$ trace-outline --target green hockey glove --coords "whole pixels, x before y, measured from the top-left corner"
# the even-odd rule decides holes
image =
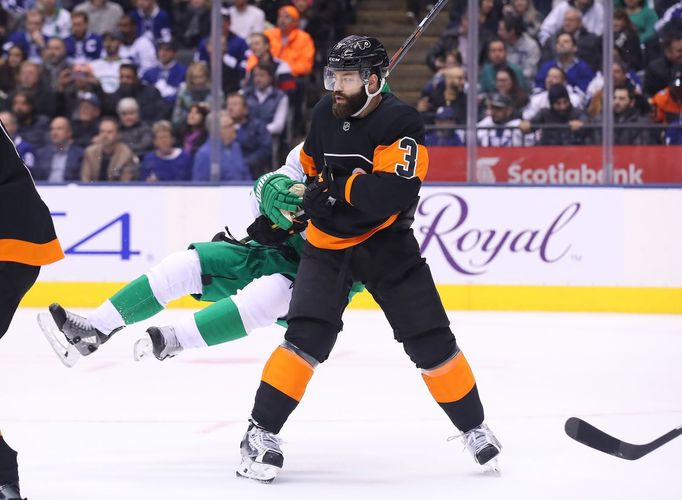
[[[258,178],[254,186],[254,192],[259,204],[260,212],[282,229],[287,230],[292,227],[292,222],[295,213],[299,211],[303,201],[302,196],[305,186],[295,181],[284,175],[272,172],[264,175]]]

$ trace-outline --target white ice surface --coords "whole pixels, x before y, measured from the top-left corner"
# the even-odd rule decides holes
[[[451,313],[456,335],[475,372],[489,423],[504,445],[500,477],[485,476],[457,441],[445,442],[456,431],[429,395],[418,373],[397,343],[380,312],[348,311],[346,326],[329,361],[318,368],[305,397],[280,435],[284,439],[285,467],[274,484],[264,485],[236,478],[233,471],[239,460],[238,448],[265,360],[282,338],[283,330],[275,327],[255,332],[251,337],[221,346],[189,352],[169,361],[133,362],[132,345],[150,323],[138,324],[119,333],[97,353],[67,370],[54,356],[35,324],[36,309],[21,309],[0,347],[0,430],[19,452],[22,492],[32,500],[193,500],[342,498],[346,499],[449,498],[460,500],[515,499],[682,500],[682,436],[636,462],[629,462],[600,453],[568,439],[562,425],[568,416],[580,416],[613,435],[634,443],[647,442],[682,423],[682,316],[501,313]],[[155,324],[165,324],[189,311],[172,309],[157,316]]]

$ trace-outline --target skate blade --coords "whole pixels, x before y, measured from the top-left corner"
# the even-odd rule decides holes
[[[138,362],[148,359],[153,357],[153,345],[151,340],[148,336],[144,336],[146,337],[141,338],[135,342],[133,350],[134,360]]]
[[[65,366],[70,368],[74,366],[79,359],[80,355],[76,347],[69,343],[65,336],[57,327],[50,313],[38,313],[37,318],[38,324],[49,344],[59,359]]]
[[[267,484],[272,483],[282,469],[272,465],[255,462],[252,459],[244,458],[236,471],[236,476]]]
[[[493,458],[485,464],[483,466],[483,471],[485,475],[500,477],[501,475],[501,470],[499,466],[497,458]]]

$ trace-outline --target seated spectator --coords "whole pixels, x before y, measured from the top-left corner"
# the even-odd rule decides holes
[[[679,119],[682,115],[682,66],[672,68],[669,84],[665,89],[658,92],[651,100],[654,110],[654,120],[659,123],[671,123]]]
[[[83,148],[73,144],[71,127],[68,119],[61,117],[55,117],[50,124],[50,142],[37,151],[36,165],[32,173],[35,180],[46,180],[50,182],[80,181],[80,171],[84,153]]]
[[[651,130],[639,127],[637,125],[647,124],[651,122],[641,114],[637,108],[634,90],[626,88],[615,88],[613,97],[614,127],[613,138],[614,144],[625,145],[644,145],[653,143],[652,138]],[[627,127],[618,127],[623,124]]]
[[[274,76],[272,66],[266,63],[258,63],[253,72],[253,86],[249,87],[244,90],[244,96],[251,116],[263,122],[266,128],[270,134],[275,135],[282,134],[285,128],[289,109],[289,100],[287,95],[280,90],[274,87]]]
[[[298,10],[294,7],[289,5],[278,9],[277,26],[263,33],[269,38],[272,56],[288,63],[294,77],[300,77],[310,75],[313,68],[315,53],[314,43],[309,34],[299,29],[298,24],[300,17]]]
[[[495,86],[496,92],[509,98],[513,109],[513,116],[517,118],[521,117],[522,109],[526,107],[529,101],[527,92],[521,88],[516,78],[516,73],[506,66],[502,66],[497,70],[496,75]]]
[[[119,88],[120,82],[120,68],[124,61],[119,55],[119,51],[122,41],[119,33],[108,32],[103,34],[103,44],[104,48],[103,57],[97,59],[91,63],[92,72],[100,83],[104,92],[108,94],[114,93]]]
[[[4,111],[6,112],[0,112],[0,120],[5,127],[16,148],[19,155],[26,166],[32,170],[35,165],[35,149],[33,145],[25,140],[19,135],[17,135],[19,125],[16,117],[12,113]]]
[[[419,101],[417,105],[417,110],[423,113],[436,111],[440,107],[444,106],[452,108],[454,112],[455,123],[460,124],[466,124],[467,111],[465,86],[466,82],[464,69],[460,67],[454,67],[443,70],[444,86],[435,88],[431,96],[423,96]]]
[[[514,111],[511,99],[507,96],[499,93],[494,93],[488,100],[488,115],[482,120],[478,122],[477,127],[483,127],[483,130],[477,130],[477,140],[479,145],[485,147],[493,147],[524,146],[523,134],[518,128],[521,120],[512,118]],[[489,128],[491,127],[501,127],[499,128]]]
[[[190,65],[186,73],[185,81],[179,88],[172,115],[172,123],[177,129],[184,121],[191,105],[197,103],[210,103],[211,85],[208,67],[204,62],[195,62]]]
[[[209,111],[209,106],[204,103],[195,103],[190,106],[185,122],[179,127],[179,137],[182,143],[183,151],[188,154],[193,158],[198,150],[206,141],[208,137],[208,133],[206,125],[206,121]]]
[[[64,38],[70,35],[71,31],[71,18],[70,13],[59,5],[58,0],[41,0],[39,2],[44,18],[44,22],[42,32],[45,36],[49,38],[53,37]]]
[[[658,19],[658,16],[655,11],[645,4],[645,0],[624,0],[625,10],[631,21],[638,31],[640,42],[644,45],[654,36],[656,31],[655,26]]]
[[[41,73],[41,79],[50,90],[52,92],[57,91],[59,76],[62,72],[70,66],[66,56],[66,48],[64,42],[59,38],[52,38],[48,40],[45,50],[43,52],[43,61]]]
[[[491,36],[496,36],[499,24],[499,20],[501,15],[501,3],[498,3],[493,0],[479,0],[479,32],[486,32]]]
[[[566,75],[567,80],[570,85],[580,88],[585,93],[589,84],[596,74],[589,65],[576,57],[577,47],[575,41],[571,35],[564,33],[557,37],[556,54],[556,59],[547,62],[543,64],[536,75],[535,86],[538,89],[544,89],[544,81],[550,68],[554,67],[558,67],[562,69]]]
[[[291,69],[287,63],[279,59],[273,58],[270,49],[270,43],[268,38],[262,33],[254,33],[249,38],[249,47],[251,53],[245,63],[246,74],[245,87],[253,84],[253,68],[259,63],[271,64],[275,69],[275,84],[277,88],[289,94],[297,89],[296,81],[292,74]]]
[[[76,107],[79,99],[79,93],[86,92],[95,94],[101,102],[104,102],[104,93],[98,81],[95,77],[89,65],[85,64],[77,64],[72,67],[64,69],[59,76],[57,84],[57,91],[55,95],[55,103],[56,109],[55,114],[63,116],[69,116]]]
[[[0,60],[0,91],[6,95],[0,101],[4,101],[15,90],[21,65],[26,59],[25,53],[21,47],[16,45],[9,48],[7,55],[3,60]]]
[[[678,2],[672,5],[665,11],[661,17],[657,22],[655,26],[656,31],[662,31],[670,22],[675,20],[682,19],[682,1],[678,1]]]
[[[493,39],[488,43],[487,58],[487,62],[484,63],[481,69],[479,78],[480,90],[485,93],[491,93],[495,91],[495,80],[497,70],[503,66],[508,66],[516,73],[518,82],[523,89],[527,88],[527,84],[523,72],[520,67],[507,61],[507,53],[505,43],[499,39]]]
[[[636,71],[643,69],[643,57],[638,34],[634,26],[630,20],[624,9],[616,9],[614,12],[613,26],[614,46],[616,54],[626,65]]]
[[[145,37],[155,44],[162,42],[170,42],[172,37],[170,16],[167,11],[159,7],[156,0],[137,0],[136,3],[137,8],[129,13],[136,25],[137,33],[137,37]]]
[[[72,34],[64,39],[67,54],[71,63],[85,63],[93,61],[100,58],[102,50],[102,37],[98,34],[89,31],[88,15],[84,12],[80,11],[76,11],[71,16]]]
[[[525,79],[529,82],[533,81],[538,67],[538,63],[540,59],[540,49],[536,41],[524,32],[525,27],[521,18],[507,13],[500,21],[498,31],[498,35],[502,41],[506,44],[508,54],[506,60],[510,63],[515,65],[521,68]]]
[[[123,15],[123,8],[114,1],[104,0],[85,0],[74,8],[74,12],[83,12],[88,15],[89,23],[89,27],[92,32],[101,35],[107,32],[113,32],[117,31],[119,21]]]
[[[166,102],[170,105],[174,105],[179,88],[185,79],[187,71],[187,66],[177,61],[177,50],[174,42],[160,42],[158,45],[158,56],[159,64],[144,73],[142,79],[145,83],[155,86]]]
[[[459,49],[453,49],[446,54],[444,64],[424,86],[421,93],[421,97],[431,97],[436,90],[442,92],[445,86],[443,71],[446,69],[457,67],[462,67],[462,57],[458,50]]]
[[[228,8],[224,7],[221,9],[222,29],[223,36],[221,40],[222,68],[222,89],[225,94],[238,90],[245,75],[244,62],[248,48],[246,41],[231,31],[231,20]],[[195,54],[194,59],[197,62],[202,61],[209,65],[211,57],[212,48],[209,37],[202,40]]]
[[[140,108],[137,101],[129,96],[119,101],[116,109],[120,124],[119,129],[119,135],[122,142],[131,148],[136,155],[140,158],[144,157],[153,147],[153,140],[151,127],[140,120]]]
[[[211,13],[210,4],[209,0],[189,0],[186,5],[185,10],[180,11],[175,17],[176,21],[175,34],[175,39],[179,41],[184,48],[193,49],[198,46],[201,40],[209,35],[210,31]]]
[[[29,61],[24,61],[21,66],[19,73],[19,78],[15,91],[25,93],[31,101],[36,114],[49,116],[53,115],[55,110],[54,95],[47,81],[41,79],[40,66]]]
[[[39,114],[35,111],[34,103],[30,96],[25,93],[18,91],[12,96],[12,112],[16,118],[18,125],[17,134],[36,148],[42,147],[45,143],[49,120],[47,116]]]
[[[236,131],[234,123],[226,111],[220,111],[220,118],[220,181],[247,180],[252,180],[249,170],[244,161],[239,143],[236,140]],[[210,181],[210,154],[211,144],[208,140],[198,151],[194,159],[193,167],[192,180],[197,181]],[[207,119],[210,123],[210,115]]]
[[[226,109],[237,129],[237,141],[240,145],[243,157],[253,179],[256,179],[265,173],[271,170],[272,156],[272,138],[263,121],[256,117],[251,116],[245,97],[235,92],[227,97]]]
[[[589,144],[593,143],[592,134],[583,127],[587,120],[586,115],[580,110],[573,107],[569,98],[568,90],[562,85],[553,85],[548,91],[550,107],[541,109],[538,114],[533,117],[528,121],[522,121],[519,125],[520,130],[525,134],[529,133],[539,126],[553,126],[560,125],[556,128],[544,128],[539,132],[540,138],[538,145],[576,145]]]
[[[525,27],[525,31],[530,37],[537,38],[542,21],[542,16],[536,9],[531,0],[513,0],[504,6],[503,13],[509,13],[522,19]]]
[[[120,57],[134,64],[138,67],[141,74],[157,65],[156,50],[154,45],[150,39],[145,36],[137,36],[137,27],[134,20],[131,16],[126,14],[122,16],[118,24],[118,30],[121,36],[122,42],[119,52]]]
[[[139,159],[129,147],[121,142],[118,130],[118,124],[113,118],[105,117],[100,121],[99,133],[96,137],[94,143],[85,150],[81,171],[81,180],[86,182],[101,181],[131,181],[137,179],[139,167]]]
[[[565,12],[568,8],[573,7],[582,12],[582,23],[586,29],[594,35],[601,36],[603,32],[604,16],[604,12],[602,4],[593,0],[565,0],[558,3],[544,20],[540,29],[539,38],[540,43],[543,44],[553,35],[558,33],[561,28]]]
[[[114,93],[108,95],[108,106],[109,114],[114,114],[120,100],[125,97],[131,97],[135,99],[140,107],[140,116],[142,120],[150,123],[167,116],[170,108],[168,104],[162,99],[160,94],[155,87],[140,81],[138,77],[138,69],[134,64],[124,63],[120,65],[119,78],[120,82],[119,87]]]
[[[641,114],[645,114],[649,113],[651,109],[647,99],[641,94],[642,90],[641,83],[637,75],[634,71],[630,71],[622,61],[615,59],[613,65],[612,75],[614,88],[627,88],[634,91],[636,106]],[[588,87],[586,96],[589,101],[595,101],[597,94],[601,100],[602,90],[604,85],[603,76],[600,71],[595,77]],[[601,101],[599,103],[598,113],[601,113]]]
[[[171,123],[165,120],[156,122],[153,126],[153,136],[154,150],[145,155],[140,168],[140,179],[147,182],[168,181],[186,181],[190,180],[192,172],[192,160],[191,156],[179,148],[174,147],[175,140],[173,136]]]
[[[541,60],[541,64],[553,59],[556,57],[556,50],[558,36],[565,33],[572,36],[576,44],[577,48],[576,57],[581,60],[585,61],[595,72],[601,68],[602,62],[601,38],[592,33],[585,28],[582,23],[582,13],[576,8],[571,7],[566,9],[561,29],[545,41],[542,47]]]
[[[545,88],[548,89],[555,85],[561,85],[567,88],[569,99],[573,107],[578,109],[582,109],[584,102],[584,93],[572,86],[567,84],[565,72],[560,68],[556,67],[549,70],[545,79]],[[529,120],[538,114],[542,108],[550,108],[550,104],[547,90],[539,90],[530,97],[529,103],[522,113],[524,120]]]
[[[672,30],[667,32],[663,36],[663,57],[650,61],[646,68],[644,79],[644,95],[652,96],[667,86],[672,69],[676,66],[682,66],[682,31]]]
[[[441,106],[436,110],[435,117],[435,125],[437,128],[428,131],[425,136],[425,146],[460,146],[464,144],[460,136],[455,129],[456,122],[454,109],[448,106]]]
[[[254,33],[263,33],[265,26],[265,14],[260,8],[250,5],[248,0],[234,0],[233,4],[229,9],[232,22],[232,31],[245,40]]]
[[[74,144],[80,147],[85,148],[92,144],[94,137],[98,135],[102,105],[100,98],[94,93],[85,91],[77,94],[78,101],[72,122],[72,131]]]
[[[21,48],[29,61],[39,64],[42,62],[42,51],[45,47],[48,38],[42,33],[44,18],[41,12],[37,10],[30,10],[26,12],[25,31],[17,31],[11,34],[2,47],[5,53],[13,46],[17,45]]]

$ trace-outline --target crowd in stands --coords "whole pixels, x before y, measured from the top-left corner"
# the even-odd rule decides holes
[[[208,129],[212,119],[209,104],[211,97],[211,0],[0,0],[0,118],[36,181],[208,181],[210,177],[210,145]],[[289,145],[306,108],[306,96],[317,87],[330,43],[343,36],[354,2],[350,0],[233,0],[221,3],[221,41],[222,110],[218,110],[220,127],[220,180],[251,180],[274,168]]]
[[[600,144],[603,113],[602,37],[605,20],[603,3],[593,0],[479,0],[479,54],[467,47],[468,20],[465,0],[453,0],[450,10],[450,22],[437,43],[431,47],[426,60],[434,75],[425,85],[417,106],[428,124],[427,145],[465,145],[465,137],[467,93],[475,91],[478,104],[477,141],[480,146],[508,146]],[[614,144],[646,145],[661,144],[682,145],[682,0],[613,0],[614,61],[612,65]],[[476,83],[468,81],[466,75],[466,57],[477,56],[479,61],[479,77]]]

